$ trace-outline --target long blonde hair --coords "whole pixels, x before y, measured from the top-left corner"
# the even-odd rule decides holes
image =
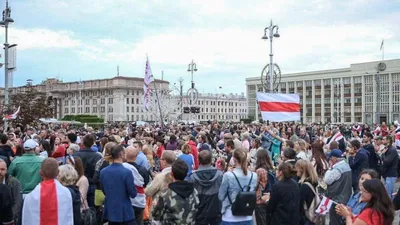
[[[147,145],[143,145],[142,151],[146,156],[148,161],[152,168],[154,165],[153,153],[149,145],[145,144]]]
[[[299,181],[299,183],[309,182],[312,184],[317,184],[318,182],[318,176],[316,171],[312,164],[312,163],[307,160],[301,160],[298,160],[295,165],[296,171],[301,171],[301,175]]]

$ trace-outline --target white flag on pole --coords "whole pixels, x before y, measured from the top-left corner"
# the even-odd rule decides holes
[[[324,195],[320,204],[316,210],[316,214],[317,213],[321,215],[326,215],[329,211],[331,207],[334,202],[330,199],[325,197]]]
[[[151,91],[150,84],[153,80],[151,68],[150,63],[148,58],[147,56],[146,62],[145,75],[144,80],[144,84],[143,88],[144,88],[143,106],[145,110],[149,110],[150,94]]]

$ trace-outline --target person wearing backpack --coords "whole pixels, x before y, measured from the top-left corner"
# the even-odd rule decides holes
[[[267,202],[266,208],[267,214],[270,214],[270,220],[268,224],[273,225],[296,225],[300,223],[299,214],[300,192],[298,184],[292,178],[292,165],[286,162],[282,162],[278,167],[276,173],[276,177],[278,178],[278,182],[272,187],[270,194],[266,194],[261,198]]]
[[[233,225],[237,224],[244,225],[253,225],[253,215],[256,205],[256,193],[255,191],[258,178],[256,173],[247,170],[247,153],[241,149],[236,149],[233,154],[233,160],[236,167],[230,172],[226,172],[223,177],[222,183],[219,189],[219,198],[222,202],[222,225]]]
[[[316,214],[316,210],[318,207],[321,200],[318,194],[317,185],[318,187],[318,176],[312,164],[307,160],[301,160],[303,159],[297,161],[295,166],[297,173],[298,178],[299,176],[300,194],[300,201],[299,205],[300,209],[300,225],[308,225],[321,224],[322,220],[322,217]]]
[[[257,200],[257,204],[255,210],[255,218],[257,224],[267,224],[266,202],[262,200],[263,194],[269,192],[269,190],[267,191],[269,184],[272,184],[274,181],[273,177],[272,180],[269,175],[273,169],[272,162],[267,151],[262,150],[257,152],[256,155],[255,170],[258,178],[257,183],[256,192]]]

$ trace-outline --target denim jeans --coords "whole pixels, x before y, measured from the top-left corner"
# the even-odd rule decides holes
[[[397,177],[387,177],[383,179],[385,180],[385,186],[386,190],[389,195],[390,199],[393,199],[393,195],[395,186],[395,183],[397,179]]]

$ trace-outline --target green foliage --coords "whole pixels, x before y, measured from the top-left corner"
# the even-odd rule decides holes
[[[245,124],[250,124],[253,120],[250,118],[244,118],[246,119],[241,119],[240,122],[243,122]]]
[[[82,123],[94,124],[99,123],[104,123],[104,119],[96,116],[97,115],[88,115],[82,114],[84,115],[67,115],[61,120],[64,121],[78,121]]]
[[[6,114],[10,114],[15,112],[18,107],[20,107],[20,111],[16,119],[10,122],[17,124],[21,124],[24,126],[31,124],[36,121],[40,118],[50,118],[54,116],[53,114],[54,110],[53,109],[54,105],[50,102],[48,102],[45,94],[39,92],[31,87],[28,86],[25,92],[19,92],[15,94],[10,95],[10,103],[8,109],[6,110]]]

